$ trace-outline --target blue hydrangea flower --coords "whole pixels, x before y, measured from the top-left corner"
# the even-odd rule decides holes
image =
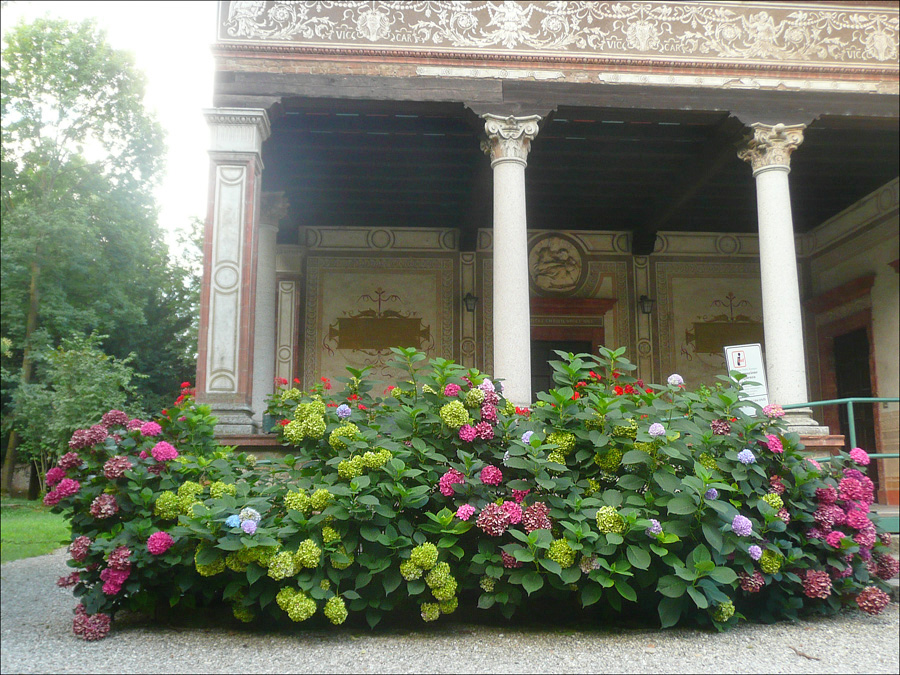
[[[227,527],[232,528],[239,527],[241,523],[240,517],[235,514],[230,516],[226,519],[225,523]]]
[[[732,531],[739,536],[749,536],[752,532],[752,522],[747,518],[739,514],[734,517],[732,524]]]
[[[718,491],[714,488],[709,488],[704,495],[707,500],[716,500],[718,497]]]
[[[659,423],[654,423],[649,428],[648,433],[650,436],[657,437],[665,435],[665,429],[663,425]]]
[[[530,430],[523,433],[521,439],[523,443],[528,444],[530,443],[530,440],[534,432]]]
[[[645,534],[649,537],[655,537],[663,532],[661,526],[660,521],[650,518],[651,526],[645,530]]]
[[[749,449],[744,449],[736,455],[741,463],[747,465],[755,463],[756,459],[754,453]]]
[[[350,407],[346,404],[342,404],[336,408],[336,413],[340,419],[344,420],[350,417],[352,413]]]
[[[756,545],[752,545],[748,548],[748,552],[750,556],[754,561],[758,561],[762,556],[762,550],[760,546]]]
[[[684,384],[684,380],[680,375],[676,373],[677,374],[672,374],[668,377],[667,382],[670,386],[680,386]]]

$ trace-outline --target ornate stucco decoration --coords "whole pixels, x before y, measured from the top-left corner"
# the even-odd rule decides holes
[[[549,233],[535,240],[529,253],[529,271],[533,284],[543,292],[561,294],[575,292],[583,282],[586,269],[583,259],[583,255],[576,244],[569,238]]]
[[[347,51],[357,49],[401,51],[407,54],[477,55],[500,59],[526,55],[547,59],[604,60],[612,59],[722,63],[749,65],[805,66],[830,64],[896,71],[898,52],[898,9],[890,5],[879,7],[799,2],[597,2],[590,0],[562,2],[462,2],[458,1],[310,2],[247,0],[220,2],[218,41],[235,44],[284,44],[316,50]]]
[[[510,160],[525,163],[530,149],[530,143],[538,133],[538,123],[542,117],[538,115],[520,117],[510,116],[506,117],[490,114],[481,115],[485,122],[485,129],[489,142],[481,147],[490,154],[492,166],[497,162]]]
[[[751,164],[754,174],[765,168],[777,166],[790,167],[790,154],[803,142],[803,132],[805,125],[792,125],[788,126],[783,124],[769,125],[756,123],[751,125],[753,136],[746,141],[746,145],[738,151],[738,156]]]

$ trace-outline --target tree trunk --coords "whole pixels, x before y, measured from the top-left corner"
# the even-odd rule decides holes
[[[31,267],[31,276],[29,292],[29,310],[26,324],[20,384],[30,384],[33,368],[33,361],[31,355],[30,340],[37,327],[39,300],[37,283],[40,271],[38,260],[38,253],[37,249]],[[14,428],[10,434],[2,470],[2,492],[9,494],[12,488],[16,459],[16,448],[18,444],[18,435]]]

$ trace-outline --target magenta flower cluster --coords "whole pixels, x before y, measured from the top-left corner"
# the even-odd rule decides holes
[[[455,469],[449,469],[439,480],[439,489],[442,495],[446,497],[452,497],[456,492],[452,486],[455,484],[465,484],[465,477],[462,473]]]
[[[48,506],[55,506],[63,499],[75,495],[80,489],[80,483],[76,480],[68,478],[63,478],[57,485],[55,489],[47,493],[43,499],[43,503]]]
[[[119,510],[118,503],[113,495],[106,493],[101,493],[91,503],[89,511],[94,518],[101,519],[106,519],[116,514]]]
[[[149,536],[147,543],[147,550],[153,555],[163,555],[174,543],[174,539],[169,533],[162,531],[158,531]]]
[[[73,624],[73,631],[75,635],[87,641],[94,641],[102,639],[108,635],[110,628],[111,620],[110,616],[104,613],[97,613],[92,615],[88,615],[83,604],[79,604],[76,608]]]
[[[70,450],[80,450],[101,443],[109,436],[108,429],[103,424],[97,424],[87,429],[79,429],[74,432],[68,444]]]
[[[149,421],[142,424],[140,428],[140,432],[142,436],[149,437],[154,437],[159,435],[162,433],[162,429],[160,425],[153,421]]]
[[[480,478],[481,482],[487,485],[498,486],[502,481],[502,473],[500,469],[492,465],[486,465],[480,473]]]
[[[163,462],[173,460],[178,457],[178,452],[176,448],[166,441],[160,441],[153,446],[151,453],[154,459],[158,462]]]

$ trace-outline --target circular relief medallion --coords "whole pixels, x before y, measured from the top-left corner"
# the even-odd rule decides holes
[[[561,293],[573,291],[580,286],[586,269],[583,263],[583,256],[576,244],[567,238],[556,235],[547,235],[537,240],[532,246],[529,256],[529,269],[532,281],[537,288],[543,291]]]

